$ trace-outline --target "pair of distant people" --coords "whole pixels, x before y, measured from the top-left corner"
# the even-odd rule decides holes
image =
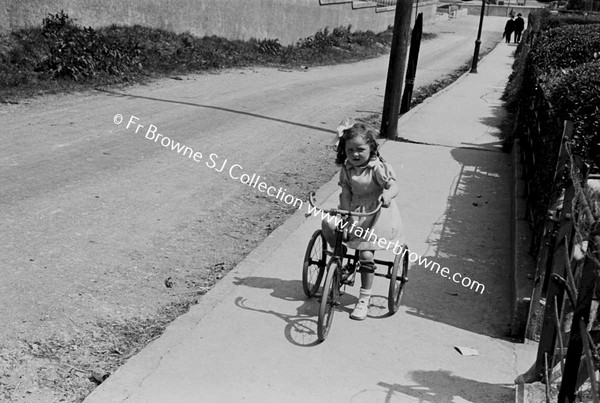
[[[504,29],[503,38],[505,38],[506,43],[511,43],[511,37],[514,32],[514,43],[519,43],[521,39],[521,36],[525,26],[525,23],[521,13],[518,13],[516,20],[511,12],[510,19],[507,21]]]

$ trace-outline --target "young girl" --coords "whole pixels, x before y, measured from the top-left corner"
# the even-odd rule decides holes
[[[350,317],[357,320],[363,320],[367,316],[375,268],[374,251],[384,249],[388,243],[398,241],[401,237],[402,223],[397,205],[391,200],[398,195],[399,190],[393,169],[379,156],[377,144],[372,134],[365,125],[357,123],[338,128],[340,135],[337,150],[336,164],[341,165],[339,180],[341,188],[340,209],[361,212],[370,212],[375,210],[380,201],[384,206],[378,214],[365,217],[353,217],[346,227],[347,229],[354,228],[348,234],[347,246],[359,251],[361,282],[359,299]],[[333,246],[335,241],[335,224],[323,219],[322,226],[324,234],[329,245]],[[384,248],[377,245],[377,240],[386,239]]]

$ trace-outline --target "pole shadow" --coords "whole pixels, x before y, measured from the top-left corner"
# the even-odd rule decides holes
[[[333,130],[311,125],[263,115],[222,107],[175,100],[164,99],[138,95],[128,94],[104,89],[96,88],[97,91],[116,96],[128,98],[143,99],[160,102],[177,104],[210,109],[237,114],[253,117],[300,127],[312,130],[324,132],[330,134],[337,133]]]
[[[506,402],[514,400],[514,390],[512,384],[495,384],[477,381],[454,375],[449,371],[442,370],[432,371],[417,370],[410,372],[410,376],[414,380],[414,384],[406,385],[395,383],[379,382],[378,386],[385,388],[387,393],[383,401],[387,403],[401,401],[403,397],[409,396],[421,403],[448,403],[456,401],[473,402]]]

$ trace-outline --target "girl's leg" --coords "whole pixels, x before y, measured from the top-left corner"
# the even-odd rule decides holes
[[[372,251],[364,250],[359,252],[360,263],[361,267],[361,287],[358,301],[353,311],[350,315],[352,319],[360,320],[364,320],[367,316],[370,299],[372,292],[371,290],[373,282],[375,265],[374,260],[374,252]]]
[[[333,250],[335,247],[337,233],[336,235],[336,224],[330,222],[324,219],[321,224],[321,228],[326,241],[330,249]],[[345,244],[342,245],[343,253],[345,256],[347,252],[347,248]]]
[[[324,236],[329,246],[332,248],[335,246],[335,236],[336,238],[335,229],[335,224],[331,223],[326,220],[322,220],[321,226],[323,233]]]

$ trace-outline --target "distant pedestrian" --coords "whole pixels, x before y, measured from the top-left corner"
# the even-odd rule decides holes
[[[367,316],[375,270],[374,254],[376,250],[389,249],[390,242],[399,242],[402,238],[402,224],[399,210],[394,200],[400,191],[394,171],[390,165],[381,158],[378,151],[378,145],[370,130],[363,124],[345,120],[338,128],[336,164],[341,166],[339,184],[341,188],[340,209],[364,213],[374,211],[380,202],[383,207],[377,215],[365,217],[352,217],[348,224],[351,225],[347,233],[346,247],[359,251],[361,279],[361,287],[358,301],[350,316],[354,320],[364,320]],[[334,246],[336,223],[324,218],[321,225],[326,239],[330,246]],[[381,243],[382,238],[385,242],[383,247]]]
[[[514,43],[519,43],[521,39],[521,35],[524,29],[525,23],[521,13],[520,13],[516,15],[518,16],[517,17],[514,22]]]
[[[511,36],[515,29],[515,23],[514,18],[512,15],[508,21],[507,21],[504,29],[503,38],[505,38],[506,43],[510,43],[511,39]]]

